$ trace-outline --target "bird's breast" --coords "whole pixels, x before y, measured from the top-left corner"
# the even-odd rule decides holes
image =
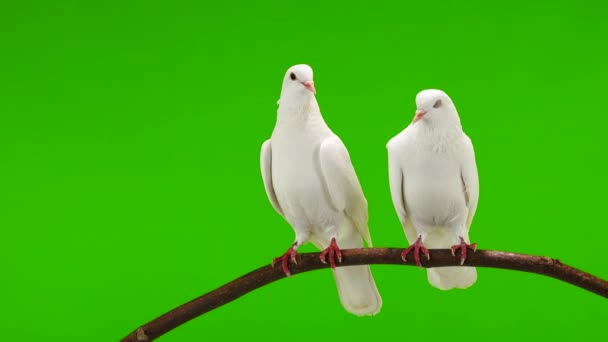
[[[329,201],[318,164],[318,157],[319,143],[301,136],[293,135],[287,139],[278,139],[272,142],[273,149],[272,154],[272,174],[274,190],[280,205],[290,223],[298,222],[309,226],[325,225],[334,219],[336,212]]]
[[[447,156],[430,155],[419,155],[414,158],[404,160],[404,179],[403,188],[407,214],[418,221],[422,221],[427,225],[458,225],[465,218],[466,206],[459,163]]]

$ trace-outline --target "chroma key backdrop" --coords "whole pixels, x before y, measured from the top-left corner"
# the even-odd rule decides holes
[[[445,90],[456,104],[464,129],[474,142],[480,179],[480,202],[469,236],[480,248],[553,257],[602,278],[608,278],[606,203],[607,199],[608,53],[605,3],[586,1],[403,1],[398,5],[380,1],[308,1],[247,2],[177,1],[158,3],[147,1],[1,1],[0,10],[0,341],[116,341],[141,325],[179,305],[270,262],[293,242],[293,230],[272,208],[264,192],[259,163],[260,146],[272,133],[283,75],[289,66],[303,62],[314,67],[318,103],[327,122],[346,144],[369,204],[370,228],[375,247],[406,247],[407,243],[389,196],[386,142],[413,120],[416,93],[429,87]],[[445,341],[598,340],[606,337],[607,299],[543,275],[478,267],[478,283],[466,290],[441,291],[429,286],[425,271],[412,267],[373,265],[372,270],[385,305],[377,316],[359,318],[347,313],[340,304],[330,270],[319,270],[275,282],[169,332],[160,341],[346,341]],[[300,251],[316,251],[310,244]]]

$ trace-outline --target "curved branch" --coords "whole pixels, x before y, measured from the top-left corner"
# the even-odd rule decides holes
[[[121,340],[123,342],[136,342],[151,341],[184,323],[270,283],[286,277],[280,267],[273,267],[267,265],[249,273],[217,289],[199,297],[172,310],[140,327]],[[555,278],[608,298],[608,282],[592,275],[561,263],[558,259],[505,252],[479,250],[475,253],[468,254],[465,266],[488,267],[523,271],[540,274]],[[404,249],[390,248],[367,248],[343,250],[343,262],[337,266],[346,266],[370,264],[390,264],[415,266],[412,259],[404,263],[401,259],[400,254]],[[293,275],[310,271],[330,267],[319,260],[319,253],[305,253],[297,255],[297,265],[289,264]],[[459,266],[459,258],[454,257],[449,249],[430,250],[432,257],[430,261],[422,258],[422,264],[424,268],[432,267]]]

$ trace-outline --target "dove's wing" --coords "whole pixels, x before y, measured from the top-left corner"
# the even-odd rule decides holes
[[[273,187],[272,178],[272,153],[271,144],[270,140],[266,140],[263,144],[261,150],[260,163],[263,180],[267,196],[273,207],[281,216],[284,216],[281,208],[278,201]]]
[[[389,144],[388,148],[389,166],[389,180],[390,190],[392,201],[400,221],[404,226],[406,217],[404,193],[403,189],[404,175],[398,157]]]
[[[479,193],[479,183],[474,151],[472,143],[468,136],[464,135],[465,143],[463,157],[461,163],[461,176],[463,184],[463,188],[468,211],[466,226],[467,230],[469,229],[477,208]]]
[[[417,238],[417,233],[410,220],[407,215],[406,208],[406,202],[404,188],[404,179],[405,175],[400,162],[400,156],[398,152],[393,149],[397,149],[391,145],[390,141],[387,145],[389,161],[389,182],[392,201],[400,221],[404,229],[407,240],[412,244]]]
[[[323,180],[332,204],[337,210],[342,211],[350,218],[361,235],[370,247],[372,246],[368,225],[368,206],[361,187],[352,164],[347,150],[342,142],[336,135],[325,140],[321,143],[319,157],[320,167]]]

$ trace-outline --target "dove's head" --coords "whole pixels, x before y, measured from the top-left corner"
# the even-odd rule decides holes
[[[317,93],[314,87],[313,75],[313,71],[311,67],[305,64],[299,64],[289,68],[285,74],[282,86],[281,97],[287,96],[291,98],[296,97],[302,97],[306,98],[312,96]]]
[[[452,124],[460,125],[460,121],[455,107],[449,96],[441,90],[431,89],[427,89],[417,93],[416,100],[417,109],[412,123],[423,122],[432,126],[448,126]]]

